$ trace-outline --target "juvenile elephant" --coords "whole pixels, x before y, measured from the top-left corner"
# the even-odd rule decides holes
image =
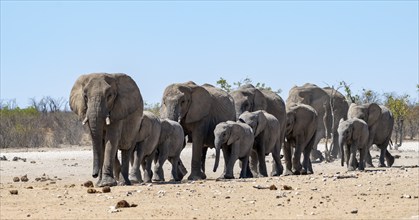
[[[78,115],[83,124],[87,123],[89,128],[93,146],[93,171],[92,176],[96,178],[100,176],[96,186],[115,186],[117,183],[113,175],[115,160],[118,148],[121,150],[122,168],[123,179],[120,184],[131,184],[128,177],[130,156],[134,149],[137,132],[140,126],[140,121],[143,114],[143,100],[139,88],[133,79],[127,75],[121,74],[93,73],[94,74],[81,75],[76,81],[72,88],[69,102],[71,110]]]
[[[214,129],[217,124],[229,120],[235,120],[235,115],[234,102],[231,96],[224,91],[209,84],[205,84],[201,86],[197,85],[193,82],[172,84],[165,88],[162,100],[162,105],[160,111],[161,118],[166,118],[177,121],[181,124],[188,137],[192,137],[192,150],[191,173],[188,180],[206,179],[205,172],[204,174],[206,149],[214,146]]]
[[[289,107],[288,108],[287,112],[286,137],[286,141],[284,149],[284,153],[286,165],[285,175],[296,174],[313,174],[313,171],[310,156],[311,151],[315,142],[318,117],[315,109],[308,105],[303,104],[299,104]],[[304,156],[303,161],[303,168],[300,162],[302,152]],[[294,152],[293,157],[291,153],[294,147]]]
[[[234,179],[233,171],[234,165],[238,158],[241,160],[241,169],[240,178],[245,178],[247,173],[249,156],[253,146],[254,139],[253,132],[252,128],[248,125],[244,123],[238,122],[228,121],[226,122],[222,122],[217,125],[214,131],[215,140],[214,143],[216,151],[216,157],[213,171],[216,172],[219,163],[220,153],[220,147],[223,151],[225,165],[223,174],[221,175],[220,179]]]
[[[336,90],[328,87],[322,88],[314,84],[307,83],[301,86],[295,86],[289,90],[289,95],[286,101],[286,106],[291,106],[299,103],[309,105],[315,109],[318,116],[316,137],[311,155],[313,160],[320,158],[320,161],[324,159],[320,151],[317,150],[317,146],[322,138],[332,138],[333,140],[330,151],[330,156],[337,158],[339,151],[337,127],[341,118],[346,119],[349,106],[344,96]],[[331,110],[333,107],[333,115]]]
[[[258,161],[251,161],[250,166],[251,171],[253,177],[263,176],[266,177],[268,176],[267,171],[265,160],[265,156],[271,153],[275,163],[275,166],[271,173],[275,175],[280,175],[283,173],[283,169],[280,158],[281,145],[280,136],[280,123],[276,117],[262,110],[251,112],[245,112],[239,116],[239,121],[248,124],[252,128],[254,135],[254,145],[253,149],[257,152]]]
[[[160,119],[151,112],[147,111],[144,111],[144,114],[141,120],[141,126],[137,132],[136,143],[136,148],[132,160],[132,165],[129,178],[133,182],[139,183],[143,182],[151,182],[153,174],[151,167],[156,152],[161,130],[161,126]],[[140,165],[144,166],[143,167],[144,175],[144,180],[141,176]]]
[[[163,163],[167,160],[169,160],[172,166],[172,172],[171,170],[172,177],[172,181],[181,181],[187,172],[186,168],[184,166],[180,157],[182,151],[185,145],[185,137],[184,132],[182,127],[179,123],[169,119],[161,119],[161,130],[158,144],[157,149],[157,153],[154,160],[155,164],[154,171],[156,175],[155,176],[154,181],[164,181]]]
[[[363,120],[368,124],[369,134],[368,144],[368,149],[375,143],[380,149],[379,167],[385,167],[384,158],[386,159],[388,167],[391,167],[394,162],[394,157],[388,152],[387,147],[390,141],[393,129],[394,123],[394,119],[392,114],[389,109],[384,106],[373,103],[359,105],[352,103],[349,108],[348,113],[348,118],[357,118]],[[366,167],[373,167],[371,157],[369,149],[366,156]]]
[[[339,139],[339,143],[341,150],[343,153],[341,159],[341,165],[344,166],[344,161],[346,160],[348,170],[351,171],[355,170],[358,167],[359,170],[364,170],[365,164],[365,156],[368,150],[368,139],[369,135],[368,126],[364,121],[357,118],[350,118],[352,119],[345,120],[341,119],[338,127]],[[358,149],[360,153],[360,159],[359,163],[357,162],[356,155]]]
[[[269,113],[275,116],[278,120],[280,124],[279,134],[280,136],[280,145],[282,146],[284,142],[285,136],[285,130],[286,112],[284,100],[277,94],[269,90],[263,89],[259,89],[250,84],[246,84],[229,93],[234,98],[235,108],[237,118],[245,111],[253,112],[259,110],[264,110]],[[258,161],[257,154],[252,153],[250,157],[251,161]],[[274,163],[273,166],[277,166]]]

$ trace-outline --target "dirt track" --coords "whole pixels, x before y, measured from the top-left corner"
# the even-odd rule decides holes
[[[398,155],[393,168],[371,168],[364,172],[345,172],[346,168],[340,166],[340,161],[313,164],[315,175],[301,176],[274,177],[251,179],[239,179],[228,181],[214,181],[221,173],[220,167],[216,174],[212,172],[214,158],[209,156],[207,160],[207,170],[208,180],[191,182],[185,181],[179,184],[170,183],[112,187],[110,193],[99,193],[89,194],[82,184],[88,180],[95,181],[91,176],[92,154],[88,147],[71,147],[56,149],[39,149],[35,151],[22,152],[26,150],[2,150],[0,156],[6,156],[8,160],[0,162],[0,203],[1,207],[0,218],[5,219],[15,218],[20,219],[94,218],[177,219],[294,219],[298,218],[311,219],[353,219],[357,218],[368,219],[419,219],[419,156],[418,152],[419,142],[405,143],[415,150],[391,151],[392,155]],[[191,148],[186,148],[181,154],[186,167],[189,168]],[[120,200],[124,200],[138,207],[112,209]],[[28,182],[13,182],[13,177],[20,177],[27,174]],[[170,165],[165,164],[165,174],[168,178]],[[13,157],[25,158],[26,162],[21,160],[12,161]],[[18,195],[11,195],[10,190],[18,190]],[[238,176],[238,164],[234,176]],[[373,157],[379,152],[372,152]],[[101,187],[95,190],[102,191]],[[213,155],[210,150],[208,155]],[[288,186],[292,189],[285,190]]]

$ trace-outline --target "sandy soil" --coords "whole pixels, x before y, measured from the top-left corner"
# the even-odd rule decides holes
[[[214,181],[221,173],[221,168],[214,174],[212,168],[214,162],[213,151],[209,151],[207,161],[207,180],[190,182],[136,185],[112,187],[110,193],[97,193],[89,194],[82,184],[89,180],[96,182],[91,176],[92,164],[92,153],[89,147],[65,147],[57,149],[37,149],[1,150],[0,155],[8,159],[0,162],[0,219],[55,219],[59,218],[76,219],[104,219],[108,218],[135,219],[419,219],[419,142],[415,142],[407,142],[397,151],[390,152],[397,157],[393,168],[371,168],[364,172],[346,172],[346,168],[340,166],[340,160],[329,163],[316,163],[313,167],[315,174],[302,176],[273,177],[224,181]],[[186,167],[190,167],[191,149],[189,145],[181,154]],[[114,208],[121,199],[137,207],[121,208]],[[12,178],[25,176],[29,177],[27,182],[14,182]],[[169,179],[170,164],[165,163],[165,179]],[[239,175],[238,163],[236,164],[235,177]],[[20,159],[13,161],[14,157],[25,158],[26,162]],[[17,195],[10,194],[12,190],[17,190]],[[378,152],[372,151],[372,155],[377,156]],[[97,191],[102,192],[101,188],[95,187]],[[379,161],[374,159],[375,165]]]

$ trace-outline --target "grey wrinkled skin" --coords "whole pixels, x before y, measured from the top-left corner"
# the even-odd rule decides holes
[[[339,145],[343,154],[341,161],[341,165],[344,166],[344,162],[346,161],[348,171],[352,171],[357,169],[364,170],[365,166],[365,158],[368,148],[368,139],[369,135],[368,126],[363,120],[356,118],[350,118],[352,119],[345,120],[341,119],[338,127],[339,139]],[[357,161],[356,156],[358,150],[360,154],[360,162]]]
[[[286,142],[284,148],[284,154],[286,165],[285,175],[296,174],[294,175],[303,174],[313,174],[313,171],[310,156],[311,151],[315,143],[317,126],[318,116],[315,110],[311,106],[303,104],[299,104],[288,108],[287,114],[286,137]],[[303,165],[301,165],[300,161],[302,152],[303,154]],[[294,150],[294,155],[291,154],[293,148]]]
[[[277,118],[280,124],[279,135],[280,136],[279,143],[282,147],[285,137],[286,112],[284,100],[277,94],[269,90],[263,89],[259,89],[250,84],[246,84],[229,93],[234,98],[236,114],[237,119],[244,111],[253,112],[259,110],[264,110]],[[255,164],[258,160],[257,154],[253,152],[250,158],[251,163]],[[275,167],[277,166],[274,161],[273,166],[273,171],[272,175],[276,176],[281,174],[277,173]],[[252,175],[249,172],[248,175]]]
[[[346,120],[349,106],[344,96],[339,92],[329,87],[321,88],[314,84],[307,83],[301,86],[295,86],[290,89],[288,97],[286,101],[286,106],[292,106],[299,103],[309,105],[315,109],[318,115],[316,138],[314,142],[314,147],[311,155],[313,160],[318,159],[321,154],[317,149],[317,145],[322,138],[326,138],[326,132],[328,138],[332,138],[333,140],[330,147],[330,156],[337,158],[340,153],[338,142],[338,136],[337,129],[340,119]],[[331,107],[331,100],[332,100],[334,112],[332,118]],[[321,156],[320,160],[324,160]]]
[[[158,144],[157,149],[157,153],[154,160],[155,164],[154,170],[155,174],[153,181],[165,181],[164,177],[163,166],[164,162],[168,159],[172,166],[171,173],[172,177],[171,181],[181,181],[187,172],[180,157],[181,153],[184,148],[185,144],[185,137],[184,132],[182,126],[178,122],[168,119],[161,119],[161,130]]]
[[[265,156],[271,153],[275,163],[275,166],[272,172],[280,176],[283,172],[283,169],[280,158],[281,145],[280,136],[280,124],[277,118],[263,110],[259,110],[252,112],[245,112],[240,115],[238,120],[249,125],[253,130],[255,139],[254,144],[253,150],[257,155],[258,161],[251,161],[250,165],[250,169],[253,177],[268,177],[265,160]]]
[[[216,157],[213,171],[216,172],[219,163],[220,153],[220,149],[222,149],[224,158],[224,170],[223,174],[218,179],[234,179],[233,171],[234,165],[239,158],[241,162],[241,169],[240,178],[246,178],[248,166],[248,160],[253,146],[254,140],[253,132],[252,128],[248,125],[244,123],[238,122],[228,121],[226,122],[222,122],[217,125],[214,131],[215,140],[214,143],[216,151]]]
[[[161,124],[160,119],[151,112],[147,111],[144,111],[144,114],[141,120],[141,126],[138,132],[136,140],[136,146],[135,151],[133,155],[132,161],[132,165],[129,178],[130,178],[131,182],[137,183],[146,182],[151,182],[153,175],[151,167],[157,150],[161,129]],[[142,165],[144,173],[144,179],[142,179],[140,168],[140,165]]]
[[[388,152],[387,147],[390,141],[393,129],[394,123],[394,118],[392,114],[389,109],[382,105],[378,105],[374,103],[358,105],[352,103],[348,111],[348,118],[356,118],[360,119],[364,121],[368,124],[369,135],[368,144],[368,149],[370,149],[373,144],[377,145],[380,150],[379,167],[385,167],[384,158],[387,162],[387,166],[390,167],[394,164],[394,157]],[[373,167],[370,151],[368,150],[366,155],[366,167]]]
[[[140,121],[143,114],[143,102],[140,90],[132,78],[124,74],[117,74],[96,73],[92,74],[81,75],[76,81],[71,90],[69,103],[71,110],[77,114],[80,120],[87,124],[89,128],[93,146],[93,170],[92,175],[94,178],[99,177],[97,186],[113,186],[117,184],[113,174],[116,155],[118,149],[120,149],[122,162],[121,172],[123,177],[121,184],[130,184],[128,177],[129,163],[129,159],[134,149],[137,132],[140,126]]]
[[[169,85],[165,90],[163,94],[162,103],[160,114],[162,118],[167,118],[179,122],[187,135],[189,140],[192,140],[192,151],[191,172],[188,178],[190,180],[206,179],[205,170],[205,163],[206,151],[208,147],[214,147],[214,129],[217,124],[229,120],[235,120],[235,115],[234,102],[231,96],[224,91],[209,84],[205,84],[201,86],[197,85],[193,82],[188,82],[184,83],[178,83]]]

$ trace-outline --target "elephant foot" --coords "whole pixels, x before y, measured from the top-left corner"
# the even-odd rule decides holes
[[[395,159],[392,155],[391,157],[386,158],[388,166],[389,167],[391,167],[394,163]]]
[[[226,174],[225,176],[224,174],[224,178],[227,179],[234,179],[234,177],[235,176],[231,175]]]
[[[271,172],[271,176],[279,176],[283,174],[283,170],[278,171],[280,172],[274,171]]]
[[[301,172],[301,175],[307,175],[308,174],[307,170],[303,169]]]
[[[308,170],[307,173],[307,175],[311,175],[315,173],[311,170]]]
[[[386,167],[386,165],[384,164],[379,164],[378,167]]]
[[[283,175],[286,176],[293,175],[293,172],[292,171],[287,169]]]
[[[302,173],[298,170],[294,170],[293,173],[293,175],[300,175]]]
[[[97,184],[98,187],[111,186],[115,186],[117,185],[117,181],[114,178],[110,177],[106,177],[106,176],[102,178]]]
[[[197,174],[191,173],[189,177],[188,176],[188,180],[202,180],[206,179],[206,177],[205,173],[201,172]]]
[[[153,179],[152,180],[152,181],[157,182],[163,182],[166,180],[163,178],[155,178]]]

